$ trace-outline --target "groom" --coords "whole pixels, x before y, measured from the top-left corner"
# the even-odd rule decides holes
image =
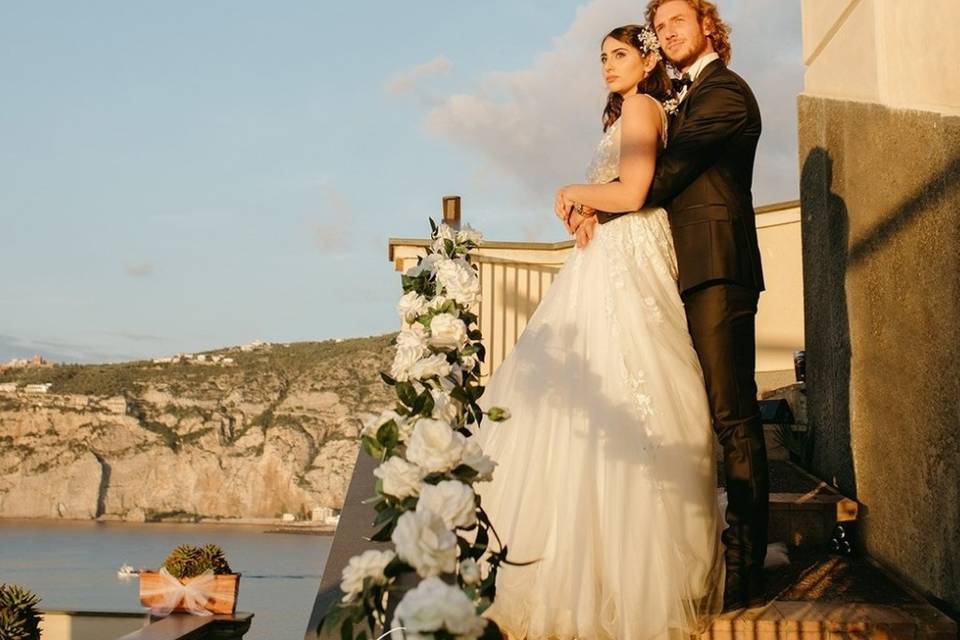
[[[764,288],[751,192],[754,157],[761,130],[761,117],[755,98],[745,81],[726,67],[730,57],[729,30],[719,17],[715,3],[704,0],[649,0],[646,15],[668,60],[685,75],[676,88],[681,101],[669,124],[668,146],[659,159],[646,205],[666,207],[678,260],[679,285],[693,342],[703,370],[715,431],[723,450],[728,505],[726,513],[727,528],[721,536],[726,548],[725,610],[766,604],[763,565],[767,544],[769,483],[766,452],[754,381],[755,357],[755,317],[759,294]],[[581,246],[590,240],[595,224],[606,222],[620,214],[587,211],[585,217],[574,212],[568,223]]]

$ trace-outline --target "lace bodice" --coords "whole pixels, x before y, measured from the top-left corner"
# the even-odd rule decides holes
[[[610,181],[619,175],[621,128],[621,118],[618,118],[604,133],[594,152],[586,173],[586,178],[589,183],[604,183]],[[650,96],[646,96],[658,104],[662,119],[661,150],[665,147],[667,138],[667,128],[668,124],[666,114],[660,102]]]

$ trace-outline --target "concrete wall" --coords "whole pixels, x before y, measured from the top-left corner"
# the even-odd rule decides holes
[[[865,551],[899,573],[948,611],[960,612],[960,362],[957,357],[960,340],[960,71],[960,40],[954,35],[960,19],[958,0],[802,0],[806,88],[799,102],[802,221],[809,419],[815,435],[815,470],[864,504],[863,537]]]
[[[865,505],[863,536],[866,551],[957,612],[960,606],[960,375],[960,118],[933,112],[899,110],[876,104],[803,96],[799,101],[803,251],[805,276],[808,412],[816,440],[814,462],[817,472]]]

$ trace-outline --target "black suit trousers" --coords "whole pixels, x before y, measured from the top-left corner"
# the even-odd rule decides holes
[[[763,431],[756,394],[755,369],[755,318],[759,294],[757,290],[724,281],[707,283],[682,293],[690,332],[704,375],[714,429],[723,451],[728,503],[726,514],[727,528],[722,535],[726,550],[727,572],[750,573],[761,571],[767,545],[769,505],[769,475]]]

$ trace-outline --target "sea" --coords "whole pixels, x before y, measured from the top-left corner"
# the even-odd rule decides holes
[[[33,520],[0,520],[0,582],[19,584],[41,597],[40,608],[55,610],[141,611],[138,578],[119,578],[117,572],[124,563],[139,568],[157,569],[171,549],[179,544],[217,544],[222,547],[233,571],[241,573],[237,610],[254,613],[252,625],[244,640],[301,640],[304,636],[333,537],[329,535],[286,533],[266,533],[263,525],[144,523],[140,524],[85,521]]]

